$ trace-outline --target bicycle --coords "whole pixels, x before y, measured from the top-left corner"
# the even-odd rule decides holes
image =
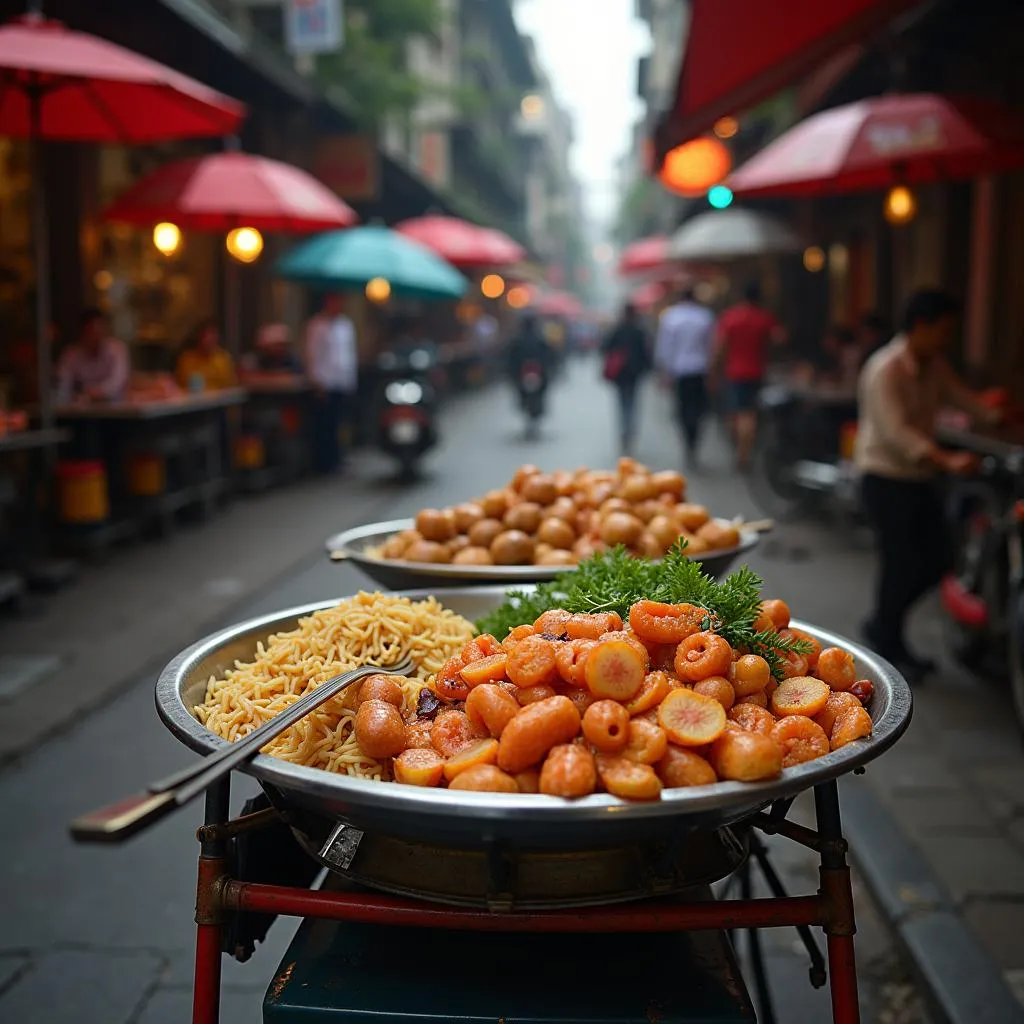
[[[952,495],[949,520],[953,535],[954,565],[941,584],[942,604],[951,624],[952,652],[957,660],[973,671],[995,675],[999,669],[1008,674],[1013,710],[1019,727],[1024,736],[1024,448],[1008,446],[1004,453],[983,456],[977,477],[961,484]]]

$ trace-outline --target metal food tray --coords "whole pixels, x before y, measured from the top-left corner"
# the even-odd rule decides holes
[[[538,566],[534,565],[484,566],[437,564],[378,558],[368,554],[368,550],[379,546],[392,536],[415,525],[412,518],[369,524],[344,531],[329,538],[325,544],[328,555],[334,560],[352,562],[378,584],[395,590],[414,587],[481,586],[500,583],[509,586],[519,586],[549,581],[572,568],[568,566]],[[741,542],[738,546],[692,554],[690,559],[701,563],[705,572],[716,578],[724,574],[739,557],[748,554],[758,543],[759,533],[741,528]],[[733,525],[729,520],[717,519],[723,525]]]
[[[352,778],[259,755],[243,769],[261,782],[277,805],[290,805],[340,820],[357,828],[420,841],[475,848],[502,844],[521,849],[581,849],[681,835],[697,827],[715,827],[739,821],[767,804],[853,770],[878,756],[895,742],[909,725],[912,704],[909,686],[887,661],[838,635],[795,622],[825,645],[841,645],[856,656],[860,674],[875,684],[870,711],[875,726],[872,735],[811,762],[784,770],[778,778],[760,783],[719,782],[705,787],[666,789],[660,800],[648,803],[628,802],[603,793],[572,801],[541,795],[492,794],[432,789]],[[191,710],[203,700],[209,679],[252,657],[257,643],[274,633],[295,628],[299,619],[326,606],[321,602],[253,619],[210,635],[175,657],[162,672],[156,686],[156,704],[162,720],[175,736],[198,753],[207,754],[228,742],[205,730]],[[449,608],[473,621],[498,606],[506,595],[503,587],[408,592],[403,595],[417,600],[433,595]]]

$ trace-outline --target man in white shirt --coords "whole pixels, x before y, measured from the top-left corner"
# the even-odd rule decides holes
[[[654,353],[655,368],[672,382],[678,418],[683,433],[688,466],[696,465],[701,429],[707,406],[707,378],[715,331],[715,317],[710,310],[695,301],[693,289],[689,287],[683,290],[678,301],[663,311],[658,324]]]
[[[92,308],[82,313],[78,341],[63,352],[57,366],[58,402],[65,403],[73,400],[100,401],[115,401],[124,397],[130,377],[130,360],[125,344],[111,335],[105,316],[99,309]]]
[[[343,426],[351,430],[358,376],[358,359],[355,330],[351,319],[343,313],[343,298],[339,295],[329,295],[325,300],[321,311],[308,322],[305,343],[306,371],[315,392],[312,416],[314,468],[323,475],[334,471],[342,466],[344,451],[340,433]]]
[[[917,681],[933,667],[928,660],[914,656],[904,642],[904,620],[912,605],[942,579],[949,553],[937,474],[969,472],[976,460],[969,453],[946,451],[935,442],[935,419],[942,405],[954,405],[970,413],[979,422],[993,424],[1000,418],[999,412],[989,409],[957,379],[945,356],[956,323],[957,305],[951,297],[938,290],[923,290],[910,297],[903,331],[871,357],[862,370],[859,383],[859,417],[855,459],[861,473],[864,510],[877,536],[879,562],[874,611],[862,629],[870,645]]]

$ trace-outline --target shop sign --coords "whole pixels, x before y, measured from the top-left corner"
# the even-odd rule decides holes
[[[346,135],[321,138],[315,148],[312,171],[316,177],[342,199],[353,201],[364,201],[376,199],[379,193],[379,154],[374,140],[367,136]]]
[[[285,11],[285,31],[287,48],[292,54],[301,55],[335,52],[343,45],[343,24],[341,0],[287,0]]]

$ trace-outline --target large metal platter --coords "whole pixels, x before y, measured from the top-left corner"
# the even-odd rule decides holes
[[[486,794],[422,788],[357,779],[295,765],[262,754],[245,768],[279,800],[346,822],[358,828],[426,842],[469,847],[492,846],[497,843],[520,849],[593,848],[658,837],[671,838],[696,827],[719,826],[740,820],[767,803],[844,774],[876,757],[893,744],[908,726],[912,707],[909,686],[886,660],[835,634],[797,622],[825,645],[842,645],[857,657],[860,674],[875,684],[872,706],[873,735],[804,765],[787,769],[775,780],[752,784],[722,782],[706,787],[665,790],[660,802],[631,803],[600,793],[574,802],[540,795]],[[156,688],[156,705],[165,724],[184,744],[204,755],[227,742],[204,729],[190,710],[203,700],[208,680],[253,655],[257,642],[276,632],[295,628],[298,619],[324,606],[321,602],[242,622],[203,639],[174,658],[161,673]],[[432,593],[449,608],[472,620],[495,608],[504,598],[504,587],[439,590]],[[414,590],[405,596],[421,599],[431,592]]]
[[[510,566],[468,566],[426,563],[384,559],[370,555],[368,551],[379,546],[396,533],[415,527],[412,518],[370,524],[354,528],[330,537],[325,543],[328,555],[338,561],[348,561],[358,565],[363,572],[380,585],[397,590],[416,587],[441,587],[503,584],[507,586],[519,586],[549,581],[567,569],[563,566],[514,565]],[[759,534],[750,530],[741,530],[741,543],[737,546],[692,555],[692,560],[700,562],[705,572],[716,578],[725,574],[740,555],[745,555],[758,544]],[[728,520],[718,519],[724,525],[732,525]]]

